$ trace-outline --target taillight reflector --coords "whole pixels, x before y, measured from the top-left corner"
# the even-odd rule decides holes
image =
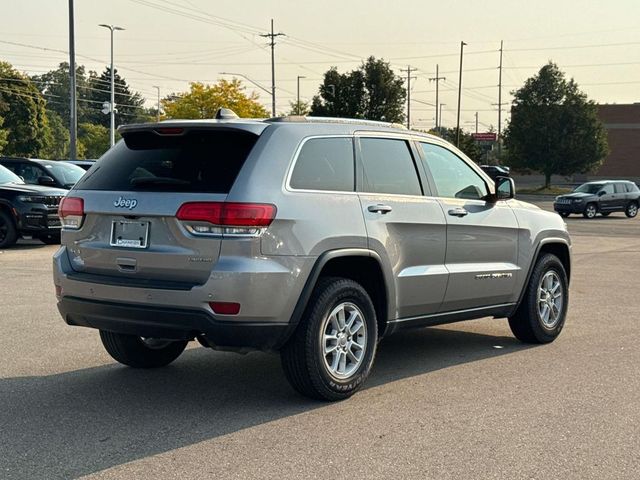
[[[275,206],[271,204],[216,202],[190,202],[182,205],[177,211],[176,216],[179,220],[186,221],[199,221],[206,222],[219,226],[242,227],[265,227],[269,226],[275,217],[277,211]]]
[[[155,129],[155,132],[160,135],[181,135],[184,133],[184,129],[179,127],[162,127]]]
[[[231,315],[236,315],[239,313],[241,305],[239,303],[229,302],[209,302],[209,304],[214,312],[214,313],[218,314]]]
[[[84,216],[84,203],[82,198],[72,197],[64,197],[59,205],[58,211],[58,215],[62,218],[69,216]]]

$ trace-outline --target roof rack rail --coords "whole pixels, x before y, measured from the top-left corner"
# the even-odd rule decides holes
[[[394,128],[406,130],[406,126],[396,123],[387,122],[362,119],[341,118],[335,117],[317,117],[311,116],[289,115],[290,116],[273,117],[265,120],[266,122],[275,123],[327,123],[348,124]]]

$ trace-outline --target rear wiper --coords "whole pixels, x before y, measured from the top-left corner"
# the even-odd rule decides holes
[[[190,185],[191,182],[184,180],[168,177],[138,177],[130,180],[130,184],[134,186],[149,185]]]

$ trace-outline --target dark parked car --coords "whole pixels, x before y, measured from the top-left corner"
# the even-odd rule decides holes
[[[85,170],[77,165],[72,165],[64,161],[60,161],[33,159],[9,157],[0,157],[0,165],[4,166],[23,179],[25,183],[60,188],[68,190],[73,187],[78,180],[84,175]]]
[[[571,213],[581,214],[586,218],[592,219],[599,213],[604,216],[608,216],[611,212],[624,212],[630,219],[637,215],[640,202],[640,190],[635,183],[628,181],[599,181],[586,183],[576,188],[572,193],[556,197],[554,204],[554,210],[564,217],[568,217]]]
[[[75,165],[81,168],[86,171],[90,169],[96,162],[96,160],[77,160],[73,161],[69,160],[68,161],[64,161],[64,163]]]
[[[509,167],[500,166],[494,165],[481,165],[480,168],[495,181],[499,177],[510,177],[510,171]]]
[[[20,235],[28,235],[39,239],[48,244],[59,243],[61,224],[57,212],[60,201],[67,192],[61,189],[26,184],[16,175],[0,165],[0,248],[5,248],[14,244]]]

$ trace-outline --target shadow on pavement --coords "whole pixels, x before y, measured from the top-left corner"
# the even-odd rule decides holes
[[[157,370],[133,370],[113,364],[48,376],[0,379],[0,477],[5,478],[66,478],[84,475],[282,418],[320,408],[327,408],[329,404],[309,400],[297,395],[287,384],[276,355],[256,353],[243,356],[198,348],[188,350],[171,366]],[[511,338],[433,328],[400,333],[384,341],[380,346],[375,366],[366,388],[371,388],[413,376],[425,374],[452,366],[519,351],[528,348]],[[504,349],[493,349],[498,342]]]

